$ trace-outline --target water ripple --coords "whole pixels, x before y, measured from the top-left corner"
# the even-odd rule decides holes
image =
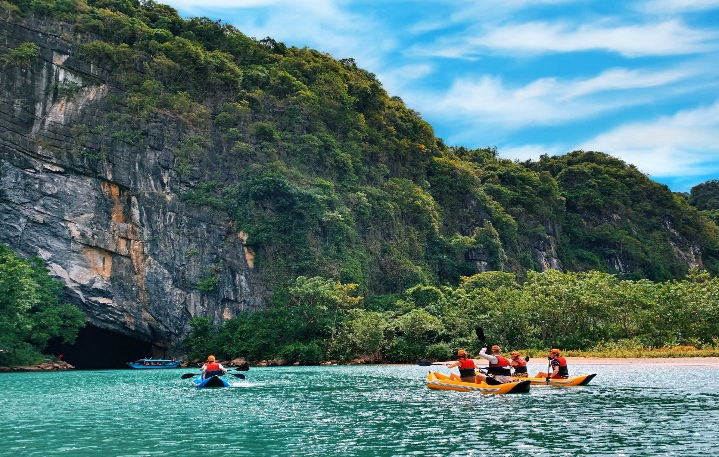
[[[246,373],[247,381],[233,380],[233,388],[197,390],[180,378],[181,370],[136,371],[123,370],[1,374],[4,385],[0,418],[6,426],[0,429],[0,455],[47,456],[240,456],[251,455],[314,456],[340,455],[347,456],[486,456],[555,455],[620,456],[709,454],[719,446],[719,439],[706,430],[719,422],[719,395],[717,391],[717,367],[670,368],[650,366],[597,366],[582,366],[582,371],[599,373],[590,386],[574,388],[534,387],[529,394],[497,396],[430,390],[425,387],[426,367],[406,366],[257,368]]]

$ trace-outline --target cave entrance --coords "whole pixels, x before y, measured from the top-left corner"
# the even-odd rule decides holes
[[[57,356],[62,355],[62,359],[79,369],[105,369],[128,368],[126,363],[145,357],[158,356],[157,348],[153,351],[152,344],[110,331],[89,325],[79,330],[78,336],[74,344],[70,345],[53,340],[43,352]]]

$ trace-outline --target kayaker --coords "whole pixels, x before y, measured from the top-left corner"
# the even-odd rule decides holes
[[[460,348],[457,353],[458,361],[447,364],[445,365],[449,368],[459,367],[459,376],[454,373],[450,373],[450,380],[455,380],[465,382],[476,383],[475,373],[476,365],[473,359],[469,358],[466,350]]]
[[[565,358],[560,356],[560,349],[551,349],[549,355],[549,364],[551,369],[550,373],[540,372],[535,377],[541,377],[549,379],[552,378],[557,378],[564,379],[569,377],[568,366]]]
[[[560,355],[560,349],[551,349],[550,353],[551,361],[552,371],[549,376],[551,378],[568,378],[569,374],[566,359]]]
[[[492,354],[487,354],[487,345],[480,350],[479,356],[488,360],[489,364],[487,374],[502,383],[512,382],[511,374],[510,361],[501,355],[501,347],[497,345],[492,345],[491,350]],[[479,372],[476,376],[477,382],[484,381],[486,380],[487,376]]]
[[[511,353],[510,367],[514,368],[513,377],[528,377],[527,365],[527,361],[521,357],[521,353],[517,351]]]
[[[227,373],[227,369],[223,367],[220,363],[216,362],[215,356],[210,354],[207,358],[207,361],[201,368],[202,375],[203,379],[213,376],[218,375],[220,376]]]

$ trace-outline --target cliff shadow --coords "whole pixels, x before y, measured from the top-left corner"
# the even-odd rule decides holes
[[[78,337],[73,345],[62,343],[58,340],[52,341],[43,352],[57,356],[62,355],[62,359],[79,369],[107,369],[128,368],[126,363],[143,357],[158,356],[153,350],[152,344],[94,326],[89,325],[79,331]]]

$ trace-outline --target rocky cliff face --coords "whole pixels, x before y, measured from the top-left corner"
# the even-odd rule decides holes
[[[7,55],[23,43],[33,42],[40,47],[40,56],[23,66],[0,61],[0,241],[25,256],[43,257],[53,274],[65,282],[71,300],[87,313],[89,324],[167,348],[184,338],[191,317],[208,316],[219,322],[244,310],[260,307],[263,294],[253,269],[251,252],[243,245],[243,236],[222,213],[185,204],[177,197],[184,187],[178,176],[173,147],[193,131],[185,123],[168,115],[159,114],[142,125],[142,140],[134,141],[117,134],[111,137],[107,129],[107,115],[112,113],[107,99],[119,90],[109,72],[80,59],[72,44],[71,31],[58,23],[0,19],[0,56]]]

